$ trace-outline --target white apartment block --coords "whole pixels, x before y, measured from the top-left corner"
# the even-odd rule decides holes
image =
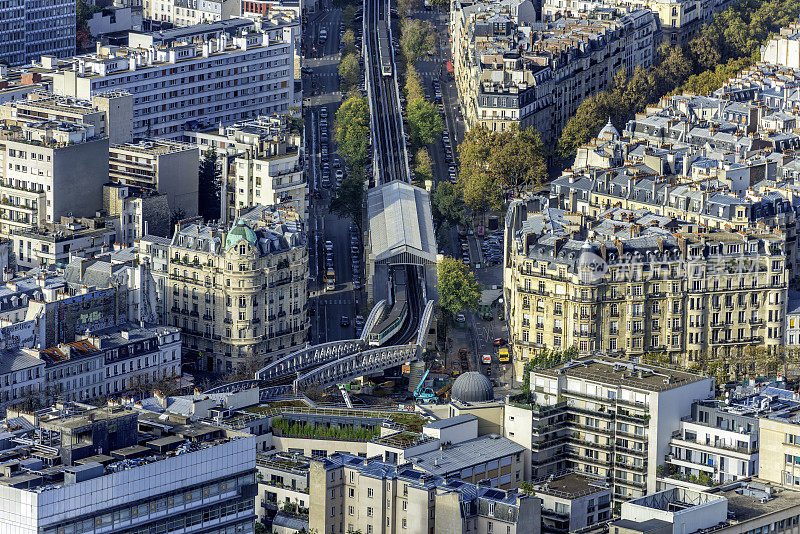
[[[57,121],[89,125],[94,126],[95,136],[108,138],[111,145],[130,141],[132,137],[133,98],[129,93],[119,92],[100,93],[89,100],[82,100],[70,97],[55,96],[46,92],[38,91],[28,94],[26,99],[9,102],[0,107],[0,117],[30,122]]]
[[[222,160],[222,181],[226,186],[223,190],[227,207],[223,220],[232,220],[242,211],[258,205],[283,205],[293,208],[304,220],[307,206],[307,184],[300,161],[302,142],[302,130],[285,115],[274,115],[240,122],[229,126],[190,133],[203,153],[213,148]]]
[[[7,0],[0,3],[0,59],[12,66],[27,64],[45,54],[60,57],[70,57],[76,53],[76,0]]]
[[[173,41],[167,44],[143,48],[103,47],[96,53],[79,56],[56,64],[44,61],[52,67],[53,88],[54,94],[87,99],[109,90],[130,92],[133,96],[133,137],[183,138],[185,130],[201,125],[225,124],[248,118],[275,113],[288,113],[294,98],[292,29],[286,27],[279,38],[257,31],[240,30],[242,35],[230,37],[224,32],[215,39],[196,42],[191,34],[183,41]]]
[[[7,236],[19,229],[29,229],[40,224],[58,221],[61,216],[92,217],[102,206],[102,185],[108,178],[108,138],[98,136],[93,126],[89,124],[54,121],[21,122],[17,119],[0,119],[0,177],[0,235]]]
[[[17,229],[9,238],[11,242],[11,258],[14,269],[29,269],[45,265],[66,266],[72,256],[91,257],[97,254],[110,252],[116,243],[119,232],[117,217],[104,217],[86,218],[62,217],[58,224],[40,223],[37,227],[28,229]]]
[[[531,477],[542,478],[569,468],[590,476],[608,479],[614,491],[614,500],[625,500],[656,491],[658,466],[663,465],[670,450],[670,440],[682,417],[690,415],[693,401],[711,398],[714,394],[714,379],[652,366],[639,366],[625,361],[608,358],[585,358],[561,365],[531,372],[530,380],[533,403],[517,400],[506,406],[504,428],[505,436],[531,450]]]
[[[241,15],[241,0],[143,0],[144,18],[162,22],[168,22],[181,27],[230,19]]]

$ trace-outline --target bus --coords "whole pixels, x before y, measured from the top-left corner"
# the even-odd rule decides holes
[[[510,361],[510,356],[509,349],[505,347],[500,349],[499,350],[498,357],[498,361],[501,363],[509,363]]]

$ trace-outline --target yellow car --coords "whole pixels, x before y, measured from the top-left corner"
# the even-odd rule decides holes
[[[501,348],[498,354],[498,358],[499,362],[503,363],[507,363],[510,362],[510,356],[509,349],[507,348]]]

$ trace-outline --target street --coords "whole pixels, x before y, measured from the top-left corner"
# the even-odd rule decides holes
[[[349,229],[351,222],[329,213],[330,200],[335,194],[333,161],[338,157],[335,150],[334,126],[336,111],[341,100],[338,84],[338,66],[340,59],[339,39],[341,19],[341,9],[331,9],[317,13],[309,19],[305,40],[305,54],[304,67],[311,67],[311,72],[303,74],[305,107],[306,137],[308,145],[307,172],[311,202],[310,216],[311,246],[310,270],[314,281],[310,284],[311,304],[314,310],[311,329],[312,343],[321,343],[355,337],[354,317],[357,313],[356,293],[353,289],[353,271]],[[325,248],[325,241],[331,241],[333,245],[333,263],[336,284],[334,291],[325,291],[324,279],[327,271]],[[328,147],[328,183],[323,185],[322,160],[322,147]],[[321,120],[326,120],[327,143],[322,140],[323,131],[320,126]],[[321,29],[326,29],[328,38],[325,43],[318,43]],[[348,316],[349,326],[341,326],[342,316]],[[357,301],[363,305],[363,297]]]

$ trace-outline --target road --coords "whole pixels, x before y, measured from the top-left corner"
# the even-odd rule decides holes
[[[358,303],[363,305],[363,297],[357,298],[352,282],[353,272],[350,249],[349,232],[350,221],[341,219],[329,212],[330,199],[334,193],[333,189],[321,187],[321,156],[320,121],[322,108],[327,108],[330,162],[336,157],[335,144],[332,140],[335,116],[341,97],[338,85],[338,65],[340,60],[339,35],[341,12],[338,8],[316,13],[309,19],[304,44],[304,66],[312,68],[312,72],[304,75],[305,120],[309,155],[307,172],[312,205],[310,212],[310,229],[312,234],[311,273],[315,281],[311,285],[311,304],[315,311],[311,331],[312,343],[322,343],[336,340],[353,338],[355,334],[353,322]],[[336,275],[336,291],[324,291],[323,277],[326,271],[324,245],[327,240],[333,241],[334,249],[334,268]],[[324,45],[318,42],[319,31],[323,28],[327,30],[328,38]],[[350,318],[350,326],[344,327],[340,325],[342,315]]]

